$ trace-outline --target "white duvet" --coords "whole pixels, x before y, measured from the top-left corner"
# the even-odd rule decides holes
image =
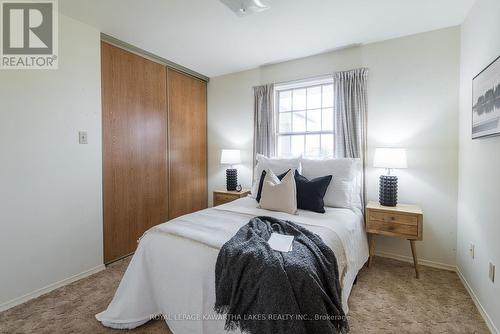
[[[224,334],[224,319],[216,314],[213,310],[215,299],[215,265],[219,249],[227,241],[254,216],[270,216],[295,222],[318,234],[329,247],[335,252],[341,272],[342,297],[344,312],[348,312],[347,301],[356,275],[368,258],[368,249],[362,214],[358,210],[326,208],[326,214],[321,214],[300,210],[297,215],[275,212],[257,208],[257,202],[251,198],[244,198],[218,207],[203,210],[177,218],[169,222],[156,226],[144,234],[111,303],[105,311],[95,316],[105,326],[114,328],[131,329],[161,315],[174,334]]]

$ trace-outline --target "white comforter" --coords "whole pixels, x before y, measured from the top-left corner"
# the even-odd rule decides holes
[[[341,284],[344,312],[348,311],[347,301],[356,275],[368,258],[368,250],[362,215],[358,210],[326,208],[326,214],[321,214],[299,210],[298,216],[289,214],[259,209],[255,200],[251,198],[243,198],[233,202],[180,217],[151,229],[142,237],[137,249],[112,301],[105,311],[95,316],[103,325],[114,328],[134,328],[161,314],[174,334],[213,334],[224,333],[224,320],[213,311],[215,299],[215,265],[219,249],[227,241],[254,216],[271,216],[296,222],[322,237],[324,242],[336,252],[339,263],[345,270]]]

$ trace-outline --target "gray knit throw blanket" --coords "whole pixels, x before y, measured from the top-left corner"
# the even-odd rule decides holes
[[[348,322],[342,308],[341,294],[336,257],[332,250],[324,244],[319,236],[292,222],[264,216],[253,218],[237,232],[235,236],[223,245],[219,253],[215,269],[216,301],[214,309],[217,313],[226,316],[225,330],[229,331],[239,329],[244,333],[255,334],[324,334],[348,332]],[[273,232],[294,236],[292,252],[283,253],[271,249],[267,242]]]

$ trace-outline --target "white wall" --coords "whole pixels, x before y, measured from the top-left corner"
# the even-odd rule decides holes
[[[471,135],[472,78],[500,55],[500,2],[496,0],[478,0],[468,16],[462,27],[461,50],[460,124],[459,139],[459,175],[457,265],[459,270],[496,326],[496,332],[500,327],[500,218],[499,214],[500,196],[500,137],[472,140]],[[488,279],[489,261],[497,265],[497,278],[494,284]],[[471,258],[468,253],[470,243],[475,244],[475,259]]]
[[[218,162],[221,148],[241,148],[244,153],[244,160],[239,169],[241,183],[247,186],[251,185],[253,138],[253,97],[252,86],[261,84],[306,78],[364,66],[369,68],[369,107],[368,132],[370,164],[375,146],[399,146],[408,148],[409,169],[398,173],[400,177],[400,202],[420,204],[424,211],[424,241],[416,244],[421,259],[451,266],[455,266],[457,177],[459,57],[460,41],[458,27],[431,32],[347,49],[268,66],[243,72],[212,78],[208,87],[209,190],[224,187],[225,178],[224,169]],[[409,242],[402,240],[380,237],[377,245],[378,251],[400,256],[410,256]],[[369,168],[367,185],[370,200],[378,200],[378,176],[382,171]]]
[[[39,289],[102,265],[102,231],[100,65],[100,36],[98,30],[61,15],[59,23],[59,70],[0,70],[0,292],[0,309],[13,304],[8,302]],[[89,145],[78,145],[78,130],[88,130]]]

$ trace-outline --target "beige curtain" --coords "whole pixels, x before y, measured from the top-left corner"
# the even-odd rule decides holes
[[[367,135],[367,83],[368,69],[363,68],[334,73],[335,118],[334,156],[340,158],[360,158],[362,162],[361,199],[363,209],[366,202],[366,188],[364,180],[365,176],[364,174],[366,163]]]
[[[269,157],[275,155],[275,135],[276,131],[275,126],[274,103],[274,84],[262,85],[254,88],[254,164],[258,153]]]
[[[335,135],[334,152],[336,157],[341,158],[362,158],[365,147],[366,139],[366,132],[367,90],[366,86],[368,70],[364,68],[348,71],[335,73],[334,78],[335,110]]]

